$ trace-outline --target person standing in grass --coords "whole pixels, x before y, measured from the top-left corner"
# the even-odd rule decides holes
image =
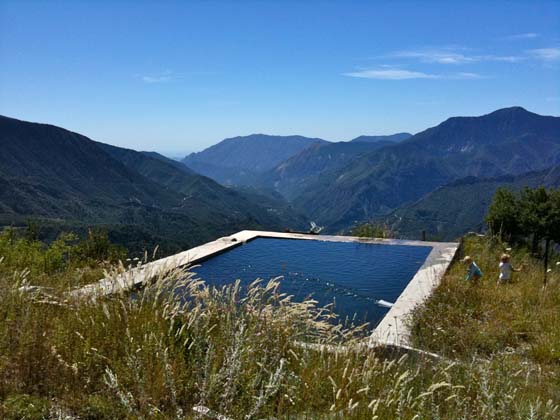
[[[522,265],[518,270],[512,266],[510,262],[510,255],[504,253],[500,258],[499,268],[500,272],[498,281],[497,282],[498,285],[502,283],[510,282],[512,277],[512,272],[518,272],[522,271],[523,267]]]
[[[483,274],[481,270],[478,266],[472,259],[470,256],[465,256],[463,260],[463,264],[467,265],[467,272],[465,276],[465,280],[469,281],[473,281],[475,284],[481,278]]]

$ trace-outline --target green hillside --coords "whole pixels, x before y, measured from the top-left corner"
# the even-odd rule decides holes
[[[80,135],[54,126],[31,123],[0,117],[0,183],[5,187],[0,190],[0,222],[6,225],[25,223],[29,219],[41,220],[54,228],[64,229],[70,226],[82,231],[89,225],[105,226],[112,232],[113,238],[129,245],[160,246],[167,252],[172,252],[243,229],[260,228],[279,230],[288,227],[300,228],[305,220],[292,211],[286,203],[278,201],[278,208],[264,206],[239,192],[233,191],[164,159],[147,154],[100,144]]]
[[[560,165],[547,170],[529,173],[517,176],[505,176],[493,178],[482,179],[471,177],[452,182],[429,193],[413,204],[395,210],[388,216],[378,219],[379,223],[384,224],[395,236],[413,239],[420,239],[423,231],[427,234],[428,239],[453,240],[470,231],[481,232],[485,230],[484,218],[496,190],[500,187],[505,187],[512,190],[519,190],[526,186],[532,188],[542,186],[549,188],[560,188]]]
[[[386,140],[379,140],[374,142],[361,141],[353,142],[319,143],[311,146],[281,163],[273,169],[262,175],[257,185],[266,187],[277,191],[290,200],[295,198],[310,185],[318,185],[325,174],[342,168],[354,161],[361,155],[394,143]]]

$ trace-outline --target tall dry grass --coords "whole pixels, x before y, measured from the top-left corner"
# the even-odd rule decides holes
[[[412,321],[414,342],[418,346],[458,360],[467,361],[474,359],[491,364],[497,361],[507,367],[519,388],[518,393],[553,401],[557,404],[560,400],[560,266],[553,261],[548,283],[544,285],[544,270],[542,260],[533,258],[525,247],[512,248],[495,238],[471,236],[464,239],[464,254],[472,255],[484,274],[482,279],[476,284],[464,280],[466,268],[458,263],[453,265],[440,286],[426,304],[417,310]],[[497,285],[499,256],[507,250],[512,256],[513,267],[525,266],[522,271],[514,274],[513,282]]]

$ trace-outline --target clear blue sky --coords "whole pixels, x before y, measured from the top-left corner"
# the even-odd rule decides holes
[[[560,2],[434,1],[403,2],[225,1],[220,2],[170,1],[0,1],[0,114],[27,120],[56,124],[108,143],[143,150],[156,150],[171,154],[199,150],[226,137],[253,133],[298,134],[342,141],[364,134],[385,134],[401,131],[417,132],[455,115],[480,115],[502,107],[518,105],[541,114],[560,115]]]

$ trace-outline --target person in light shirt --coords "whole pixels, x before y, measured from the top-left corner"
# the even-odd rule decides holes
[[[499,277],[497,284],[505,283],[511,281],[513,272],[518,272],[522,271],[523,267],[522,265],[518,270],[512,266],[510,262],[510,258],[511,258],[509,254],[503,254],[500,258],[499,268],[500,272]]]

